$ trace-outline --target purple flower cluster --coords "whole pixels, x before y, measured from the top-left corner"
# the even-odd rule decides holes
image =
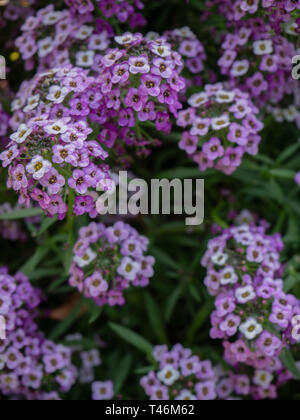
[[[3,395],[20,397],[28,399],[51,399],[58,396],[56,390],[67,393],[76,380],[77,371],[71,362],[72,351],[63,345],[58,345],[44,337],[34,320],[36,316],[36,309],[41,301],[41,295],[39,290],[32,287],[29,281],[21,272],[13,277],[9,275],[6,268],[0,268],[0,314],[5,320],[5,330],[6,338],[0,340],[0,390]]]
[[[293,322],[293,317],[300,314],[300,303],[295,296],[286,294],[281,276],[283,272],[283,268],[280,262],[280,253],[283,249],[283,244],[279,233],[272,236],[266,234],[266,228],[263,224],[256,226],[254,223],[250,225],[246,224],[225,229],[221,235],[211,240],[208,245],[208,249],[203,258],[202,265],[208,269],[205,283],[210,294],[215,296],[215,310],[211,316],[212,325],[211,334],[212,339],[222,339],[225,350],[225,360],[240,371],[248,367],[253,378],[251,385],[251,394],[257,398],[276,398],[277,386],[289,379],[293,376],[287,376],[279,357],[282,349],[295,341],[292,336]]]
[[[84,338],[81,333],[75,333],[77,334],[68,335],[65,340],[70,343],[70,347],[72,351],[72,358],[75,359],[76,357],[79,366],[78,375],[78,382],[83,385],[91,384],[92,392],[92,400],[107,400],[112,399],[114,395],[113,384],[111,381],[106,381],[104,382],[95,380],[95,369],[101,365],[102,363],[98,349],[93,349],[86,351],[84,351],[80,343]]]
[[[143,2],[140,0],[98,0],[98,6],[105,20],[109,20],[113,18],[117,18],[120,23],[126,23],[126,21],[131,29],[144,26],[147,22],[144,16],[138,11],[143,10],[144,6]],[[70,2],[71,0],[67,0]]]
[[[186,84],[193,84],[194,81],[199,85],[198,81],[202,79],[198,76],[204,69],[204,63],[207,57],[202,43],[192,31],[189,27],[185,27],[164,32],[163,37],[162,37],[157,33],[153,32],[149,32],[146,36],[147,39],[152,40],[156,40],[163,39],[170,44],[173,50],[178,52],[182,57],[184,65],[185,70],[189,76],[195,76],[193,81],[187,78],[186,79]]]
[[[220,13],[226,16],[228,21],[239,22],[246,16],[261,15],[268,21],[271,22],[273,28],[278,31],[280,30],[282,24],[291,21],[293,11],[300,9],[300,0],[212,0],[207,3],[207,6],[218,5]]]
[[[287,96],[292,94],[294,89],[297,85],[297,81],[293,80],[291,76],[291,64],[292,58],[296,53],[296,49],[293,43],[283,36],[272,34],[271,27],[259,19],[250,19],[240,28],[236,29],[234,33],[227,34],[222,45],[222,55],[218,62],[222,74],[227,76],[230,80],[233,86],[237,87],[250,93],[258,106],[262,107],[268,104],[277,104]]]
[[[101,143],[110,148],[114,147],[117,139],[121,139],[125,144],[141,146],[151,144],[153,141],[146,131],[145,124],[151,125],[159,131],[169,134],[172,126],[170,116],[177,115],[177,111],[182,108],[179,98],[179,94],[185,87],[185,83],[180,74],[183,62],[179,53],[173,51],[168,43],[163,39],[158,39],[154,41],[145,39],[141,34],[124,33],[124,35],[115,37],[117,47],[108,50],[101,60],[100,65],[103,70],[100,76],[101,86],[101,94],[103,95],[102,106],[98,112],[97,122],[103,126],[98,138]]]
[[[98,196],[95,190],[99,188],[105,190],[110,189],[110,177],[107,165],[100,162],[109,157],[97,141],[93,140],[93,130],[91,121],[101,100],[101,96],[94,78],[87,75],[86,69],[69,67],[62,69],[57,69],[36,75],[31,82],[24,82],[12,105],[14,113],[10,121],[11,127],[15,131],[10,137],[11,141],[6,148],[0,155],[3,167],[8,167],[9,175],[7,185],[20,194],[19,202],[28,206],[32,200],[41,207],[47,215],[51,217],[57,215],[59,219],[63,219],[68,211],[68,204],[77,216],[87,213],[93,218],[97,215],[95,201]]]
[[[180,149],[185,150],[188,155],[198,164],[201,171],[214,167],[228,175],[232,174],[241,164],[243,156],[247,153],[253,155],[257,154],[259,145],[261,138],[258,133],[263,128],[263,124],[256,116],[258,110],[251,101],[249,94],[241,91],[238,88],[228,89],[221,83],[211,85],[206,85],[204,91],[193,95],[188,101],[190,107],[178,113],[177,125],[184,128],[190,127],[189,131],[185,131],[179,144]]]
[[[26,2],[19,0],[15,0],[14,2],[10,1],[3,7],[2,5],[1,9],[0,24],[0,29],[5,28],[11,21],[16,27],[19,20],[23,21],[22,20],[33,12],[32,6],[34,6],[36,0],[26,0]]]
[[[177,344],[170,351],[166,345],[154,347],[153,356],[158,364],[156,371],[152,371],[141,379],[141,385],[151,400],[214,400],[218,398],[218,394],[216,388],[215,374],[210,361],[206,360],[202,361],[198,356],[192,354],[192,350],[184,348],[181,344]]]
[[[123,305],[125,302],[123,291],[131,286],[137,286],[144,287],[148,285],[150,278],[154,275],[153,266],[155,261],[153,257],[144,255],[148,247],[148,238],[140,236],[136,230],[123,222],[118,222],[111,227],[107,227],[102,224],[91,223],[90,225],[80,230],[78,240],[74,247],[74,252],[73,263],[70,272],[69,284],[77,289],[100,306],[107,304],[111,306],[119,305]]]
[[[34,15],[28,17],[22,27],[22,34],[17,39],[15,43],[19,50],[25,63],[27,70],[31,70],[34,66],[36,56],[38,60],[38,71],[44,71],[54,67],[62,67],[71,64],[85,68],[92,68],[94,62],[97,63],[97,58],[108,48],[110,41],[110,36],[108,32],[105,28],[98,28],[95,20],[91,14],[86,12],[74,16],[68,8],[61,11],[55,10],[53,5],[50,5],[40,10]],[[81,10],[85,10],[85,6],[81,5]],[[87,8],[89,2],[85,2]]]

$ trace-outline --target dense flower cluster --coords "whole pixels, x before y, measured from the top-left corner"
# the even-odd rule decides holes
[[[69,9],[59,10],[55,10],[53,5],[51,4],[40,10],[34,15],[28,17],[22,27],[22,34],[17,38],[16,44],[29,71],[34,67],[36,57],[38,60],[38,67],[39,71],[44,71],[54,67],[62,67],[71,63],[80,67],[87,68],[91,67],[94,60],[103,51],[107,49],[110,43],[108,30],[101,27],[98,28],[94,19],[89,13],[84,13],[74,16]]]
[[[180,74],[183,62],[180,54],[172,50],[170,45],[164,40],[148,40],[140,34],[125,33],[124,35],[115,37],[117,47],[108,50],[99,63],[103,71],[100,77],[101,83],[101,92],[103,96],[102,106],[98,113],[97,123],[105,125],[99,136],[99,141],[111,149],[114,145],[117,138],[123,140],[125,144],[141,146],[153,143],[145,128],[145,123],[153,125],[157,130],[169,134],[172,126],[170,119],[172,115],[176,115],[178,110],[182,108],[179,98],[179,94],[185,87],[185,83]]]
[[[80,366],[79,367],[78,376],[78,382],[83,385],[87,384],[91,384],[92,392],[92,400],[108,400],[113,398],[114,394],[113,385],[112,381],[96,381],[95,378],[96,374],[95,370],[102,364],[102,362],[99,351],[97,349],[93,349],[86,351],[84,351],[80,342],[85,338],[79,333],[75,334],[69,335],[66,337],[66,341],[70,343],[70,347],[72,351],[72,358],[76,360],[76,365]]]
[[[152,371],[146,376],[141,379],[141,385],[150,399],[155,400],[216,400],[217,394],[215,379],[215,374],[210,361],[201,361],[198,356],[192,354],[192,350],[184,348],[181,344],[177,344],[169,351],[168,346],[155,346],[153,353],[153,357],[158,363],[158,367],[157,371]]]
[[[79,231],[79,239],[74,247],[74,255],[73,262],[70,273],[71,275],[69,282],[71,286],[75,287],[87,297],[95,301],[97,305],[102,306],[106,304],[112,306],[119,305],[123,305],[125,302],[123,291],[131,286],[137,286],[144,287],[148,285],[150,279],[153,275],[154,258],[150,256],[144,256],[148,246],[148,238],[140,236],[136,230],[123,222],[118,222],[111,227],[107,227],[102,224],[92,223]]]
[[[147,39],[152,40],[164,40],[170,44],[173,50],[178,52],[182,57],[184,64],[184,70],[182,73],[183,76],[194,76],[193,81],[186,77],[186,84],[191,85],[194,81],[196,85],[201,84],[201,79],[200,74],[204,69],[204,63],[207,57],[202,43],[192,31],[189,27],[183,27],[183,28],[166,31],[162,37],[157,33],[153,32],[149,32],[146,36]]]
[[[221,47],[223,52],[218,62],[221,69],[221,73],[229,78],[233,85],[250,93],[251,97],[255,98],[255,103],[261,107],[267,104],[277,104],[287,95],[291,95],[298,83],[291,76],[291,65],[292,57],[296,55],[296,49],[293,43],[281,35],[273,35],[270,27],[258,19],[250,20],[240,28],[233,33],[227,34]]]
[[[253,224],[249,225],[245,224],[225,229],[222,234],[209,242],[207,251],[203,258],[202,263],[208,270],[205,282],[210,294],[216,297],[215,302],[215,310],[211,316],[212,327],[210,336],[215,339],[222,339],[225,350],[225,360],[232,366],[245,366],[255,370],[251,390],[252,395],[258,398],[276,398],[277,385],[293,377],[283,373],[284,369],[279,357],[282,349],[295,341],[292,336],[293,322],[293,317],[300,314],[300,303],[295,296],[286,294],[283,288],[283,282],[281,278],[283,271],[280,261],[280,253],[284,247],[280,235],[276,234],[272,236],[266,234],[266,226]]]
[[[227,20],[234,23],[239,22],[245,17],[249,18],[255,15],[262,16],[269,22],[271,23],[273,28],[277,31],[281,30],[281,25],[287,23],[296,24],[296,28],[299,27],[293,18],[292,12],[300,8],[300,4],[299,0],[213,0],[207,2],[207,7],[218,5],[220,13],[226,16]]]
[[[229,90],[221,83],[213,85],[206,85],[204,91],[193,95],[188,101],[190,107],[178,113],[177,125],[184,128],[190,127],[189,130],[184,132],[179,147],[187,153],[198,164],[201,171],[214,167],[228,175],[232,174],[241,164],[243,156],[247,153],[253,155],[257,154],[259,145],[261,138],[258,133],[263,128],[263,124],[256,116],[258,110],[252,102],[248,93],[243,93],[237,88]]]
[[[147,22],[143,15],[139,11],[144,10],[144,3],[140,0],[102,0],[98,2],[98,6],[103,15],[104,18],[109,20],[112,18],[117,18],[120,23],[126,23],[126,21],[131,29],[144,26]],[[72,0],[67,1],[72,2]]]
[[[26,2],[22,0],[16,0],[14,1],[7,1],[5,7],[1,9],[0,22],[0,30],[6,27],[10,22],[17,26],[18,21],[22,20],[33,12],[32,6],[34,6],[37,0],[26,0]],[[10,41],[12,40],[7,40]]]
[[[101,98],[93,78],[88,76],[85,69],[70,67],[62,69],[57,69],[44,73],[36,75],[31,82],[24,82],[16,98],[12,104],[14,114],[11,120],[11,126],[15,131],[10,137],[11,141],[4,152],[0,154],[3,166],[9,169],[8,187],[13,189],[20,194],[20,203],[28,205],[32,201],[37,204],[50,216],[58,215],[58,219],[63,219],[68,211],[68,201],[70,210],[79,215],[89,213],[91,217],[96,217],[95,202],[96,197],[92,194],[98,188],[105,190],[110,188],[110,178],[107,166],[102,163],[108,156],[98,142],[93,140],[93,129],[87,117],[95,112]]]
[[[71,364],[71,350],[62,345],[58,345],[51,341],[47,340],[39,330],[35,322],[36,310],[41,301],[41,294],[39,290],[33,288],[28,280],[21,272],[13,277],[9,275],[6,268],[0,268],[0,314],[5,320],[5,328],[6,338],[0,340],[0,390],[3,395],[20,397],[28,399],[52,399],[54,393],[57,398],[57,389],[61,392],[67,392],[75,382],[77,374],[76,368]]]

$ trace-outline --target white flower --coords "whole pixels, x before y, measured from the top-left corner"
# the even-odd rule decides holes
[[[97,255],[93,252],[91,248],[88,248],[86,251],[85,255],[81,256],[83,257],[75,256],[74,258],[74,262],[81,268],[82,268],[88,265],[93,261],[94,261]]]
[[[232,267],[228,267],[221,271],[220,282],[223,285],[233,284],[237,283],[238,279],[238,277],[235,271]]]
[[[76,64],[77,66],[86,67],[90,67],[93,65],[94,61],[95,52],[93,51],[86,51],[84,52],[78,52],[76,55]]]
[[[293,23],[290,23],[286,26],[285,31],[286,33],[290,35],[294,35],[296,36],[298,35],[297,28],[298,30],[298,26],[296,22],[291,22]]]
[[[246,339],[251,340],[252,340],[262,333],[263,329],[261,325],[253,318],[249,318],[247,321],[240,325],[239,330],[245,337]]]
[[[244,304],[256,298],[256,294],[253,287],[254,286],[248,285],[250,286],[247,286],[236,289],[235,294],[236,298],[239,303]]]
[[[295,121],[298,116],[299,116],[299,113],[295,106],[291,105],[290,107],[284,110],[283,109],[283,114],[286,120],[286,121],[291,122]]]
[[[62,16],[62,12],[58,11],[52,11],[48,13],[43,17],[42,21],[44,25],[53,25],[58,22],[61,18]]]
[[[90,26],[84,25],[83,24],[75,34],[74,37],[77,39],[83,40],[87,38],[92,34],[93,30],[94,29]]]
[[[32,129],[28,128],[27,125],[23,124],[21,124],[18,129],[18,131],[10,136],[10,139],[14,141],[19,144],[23,143],[31,133],[32,131]]]
[[[174,369],[175,368],[171,365],[166,365],[163,370],[162,370],[157,374],[158,378],[160,381],[161,382],[168,386],[171,386],[179,379],[180,375],[178,371]]]
[[[233,92],[222,90],[221,90],[217,92],[216,97],[216,101],[219,103],[229,103],[233,102],[233,101],[235,97],[235,93]]]
[[[273,50],[273,44],[272,40],[260,40],[253,43],[254,54],[259,55],[261,55],[272,54]]]
[[[46,126],[45,127],[45,132],[48,134],[58,135],[59,134],[63,134],[67,131],[68,127],[61,121],[56,121]]]
[[[153,41],[157,40],[160,36],[159,33],[152,31],[151,31],[147,33],[145,37],[145,39],[150,40],[148,41]]]
[[[226,115],[224,115],[220,117],[213,118],[211,122],[212,128],[217,131],[227,127],[230,125],[230,121],[228,116]]]
[[[40,95],[38,94],[33,96],[32,96],[28,98],[27,104],[25,108],[24,107],[24,112],[26,112],[30,111],[34,109],[39,105]]]
[[[48,160],[44,160],[41,156],[35,156],[32,160],[26,167],[27,172],[31,174],[35,180],[38,180],[42,178],[51,169],[52,165]]]
[[[62,88],[56,85],[50,87],[49,92],[47,96],[47,99],[52,102],[58,104],[63,102],[66,96],[69,92],[68,88],[64,87],[62,87]]]
[[[135,262],[129,257],[124,257],[118,270],[117,269],[118,274],[124,277],[128,280],[130,281],[134,281],[136,279],[137,275],[141,268],[139,263]]]
[[[39,47],[38,53],[39,57],[43,58],[44,57],[51,53],[54,48],[55,45],[51,37],[48,37],[39,41],[38,42],[38,49]]]
[[[274,108],[272,111],[273,116],[276,122],[283,122],[284,120],[284,114],[282,109],[278,108]]]
[[[11,107],[12,111],[15,111],[21,108],[22,108],[22,107],[25,103],[25,99],[21,98],[16,98],[18,99],[13,100],[11,104]]]
[[[235,61],[233,65],[230,72],[232,76],[240,76],[244,75],[248,72],[249,68],[249,64],[248,60],[242,60],[240,61]]]
[[[107,49],[109,45],[109,41],[105,33],[102,34],[94,34],[89,38],[89,42],[88,47],[90,50],[98,50],[103,51]]]
[[[268,389],[272,382],[274,377],[271,373],[263,370],[256,370],[253,380],[254,384],[263,388],[264,389]]]
[[[134,36],[130,33],[127,32],[121,36],[115,36],[115,40],[118,44],[123,45],[129,44],[134,40]]]
[[[163,58],[167,57],[171,55],[171,48],[167,45],[162,45],[152,44],[150,48],[152,52],[159,56]]]
[[[195,94],[191,96],[191,97],[188,101],[189,105],[193,107],[199,107],[206,103],[208,100],[208,95],[205,93],[198,93],[200,94]]]
[[[182,390],[184,391],[181,391],[179,395],[174,399],[177,400],[181,401],[188,400],[197,400],[196,396],[194,396],[191,392],[187,390]]]
[[[219,253],[214,254],[211,258],[212,261],[215,265],[224,266],[227,261],[229,257],[227,254],[221,252],[217,252]]]

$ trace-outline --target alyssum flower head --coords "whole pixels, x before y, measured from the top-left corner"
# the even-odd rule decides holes
[[[123,291],[131,286],[138,286],[145,287],[153,275],[154,258],[150,256],[145,256],[148,246],[148,239],[139,235],[137,231],[128,225],[122,222],[118,222],[111,227],[107,227],[102,224],[91,223],[88,227],[80,229],[78,240],[74,247],[74,252],[73,263],[71,269],[69,282],[71,286],[75,287],[87,297],[92,299],[100,306],[107,304],[112,306],[119,305],[123,305],[125,302]]]

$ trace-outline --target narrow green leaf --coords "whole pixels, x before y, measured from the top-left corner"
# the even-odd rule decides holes
[[[138,349],[144,352],[148,355],[152,354],[153,348],[153,347],[151,343],[140,335],[129,329],[120,325],[113,323],[109,323],[110,328],[118,335],[124,340],[126,341]]]
[[[132,355],[128,354],[127,354],[116,367],[116,372],[113,378],[114,386],[114,391],[116,395],[119,394],[122,389],[125,382],[131,370],[132,363],[133,359]]]
[[[59,322],[55,328],[52,331],[49,336],[50,340],[56,340],[63,336],[75,322],[78,316],[83,305],[83,299],[82,299],[68,316],[64,320]]]
[[[1,214],[0,216],[0,220],[13,220],[22,219],[30,217],[42,215],[43,213],[44,212],[40,209],[34,208],[28,208],[30,209],[25,209],[15,210],[8,213]]]
[[[287,169],[271,169],[269,173],[274,176],[279,178],[288,179],[294,179],[294,178],[296,174],[295,172]]]
[[[185,286],[183,283],[176,288],[170,296],[166,304],[165,309],[165,319],[168,321],[170,321],[177,303],[183,293]]]
[[[157,247],[151,247],[151,253],[157,260],[158,261],[167,266],[173,269],[178,270],[179,268],[178,264],[163,250]]]
[[[295,143],[297,144],[293,144],[285,149],[280,155],[277,160],[277,163],[281,164],[283,162],[295,154],[300,147],[300,143]]]
[[[208,300],[201,308],[199,311],[196,315],[192,324],[188,331],[187,338],[189,343],[191,343],[196,333],[197,333],[208,318],[210,313],[212,312],[214,306],[212,300]]]
[[[159,307],[150,294],[151,293],[145,292],[145,297],[146,307],[148,315],[149,320],[154,332],[154,333],[158,339],[162,344],[167,344],[168,341],[163,323],[163,318],[161,314],[161,311]]]
[[[20,272],[21,272],[30,278],[34,273],[35,269],[42,259],[48,254],[49,250],[49,249],[45,247],[41,247],[36,250],[36,251],[32,257],[21,267]]]
[[[40,229],[38,233],[38,235],[42,235],[44,233],[53,225],[57,222],[57,217],[49,218],[50,217],[45,217],[42,222]]]
[[[281,353],[280,358],[282,362],[289,371],[293,374],[296,379],[300,380],[300,372],[295,361],[293,356],[290,350],[286,348],[284,348]]]

